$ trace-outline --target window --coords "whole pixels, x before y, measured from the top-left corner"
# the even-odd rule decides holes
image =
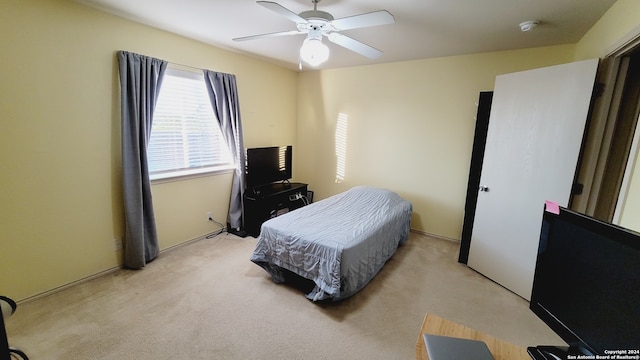
[[[150,177],[152,180],[179,177],[212,172],[219,170],[226,170],[234,168],[232,156],[222,135],[209,98],[202,73],[196,73],[168,67],[163,79],[155,111],[151,132],[151,136],[147,151]]]

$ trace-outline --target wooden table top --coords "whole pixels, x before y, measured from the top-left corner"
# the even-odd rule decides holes
[[[416,344],[416,360],[428,360],[428,356],[423,338],[424,333],[470,339],[484,341],[496,360],[531,360],[525,348],[512,344],[476,330],[428,313],[425,316]]]

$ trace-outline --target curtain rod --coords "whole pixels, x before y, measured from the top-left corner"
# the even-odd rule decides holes
[[[201,73],[205,70],[220,73],[224,73],[226,72],[217,71],[209,69],[204,69],[188,65],[186,65],[169,61],[165,60],[169,64],[177,67],[184,68],[183,70],[187,71],[191,71],[196,70],[200,73]]]
[[[200,72],[201,72],[206,69],[199,68],[192,66],[182,64],[169,61],[166,62],[169,64],[175,66],[186,68],[193,70],[197,70]]]
[[[196,70],[199,72],[201,72],[205,70],[210,71],[221,73],[226,73],[224,72],[217,71],[210,69],[206,69],[195,67],[196,66],[187,65],[166,60],[167,59],[161,58],[157,58],[167,62],[169,64],[178,67],[184,68],[185,71],[191,71]],[[149,56],[147,55],[143,55],[138,53],[125,50],[119,50],[121,51],[139,55],[144,56]]]

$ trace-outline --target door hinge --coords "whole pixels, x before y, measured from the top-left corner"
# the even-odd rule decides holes
[[[574,195],[580,195],[583,193],[584,185],[579,183],[575,183],[572,185],[571,194]]]
[[[601,97],[604,93],[605,89],[605,84],[600,82],[599,82],[595,84],[593,89],[592,98],[597,98]]]

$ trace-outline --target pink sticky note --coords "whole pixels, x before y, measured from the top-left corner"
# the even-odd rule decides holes
[[[546,211],[554,214],[559,215],[560,211],[560,209],[558,203],[552,201],[546,200],[545,203],[546,207],[545,208]]]

